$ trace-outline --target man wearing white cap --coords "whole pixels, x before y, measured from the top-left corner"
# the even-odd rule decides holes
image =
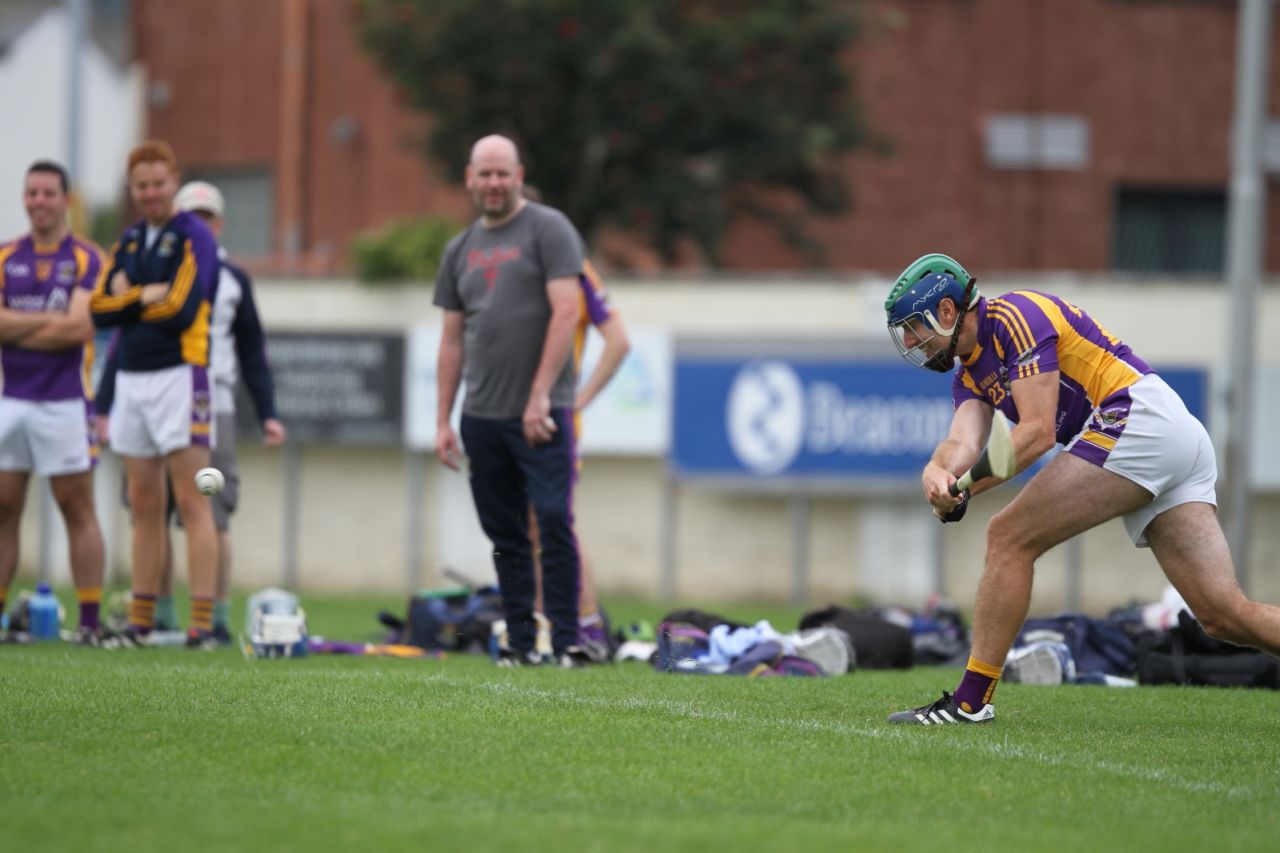
[[[239,478],[236,456],[236,386],[242,375],[256,409],[266,447],[283,445],[288,433],[276,414],[272,374],[266,357],[264,336],[248,274],[227,260],[225,248],[218,247],[219,269],[210,322],[210,373],[213,389],[217,441],[211,453],[211,465],[224,473],[225,485],[221,492],[211,498],[218,542],[216,599],[213,610],[213,634],[223,643],[229,643],[228,602],[232,550],[229,535],[229,521],[238,504]],[[225,208],[223,196],[213,184],[195,180],[182,186],[174,198],[175,209],[194,213],[208,224],[215,237],[221,238]],[[170,589],[173,548],[169,548],[161,597],[157,602],[157,616],[166,611],[164,599]],[[106,377],[99,393],[99,410],[110,403],[110,384]],[[108,363],[107,376],[113,366]]]

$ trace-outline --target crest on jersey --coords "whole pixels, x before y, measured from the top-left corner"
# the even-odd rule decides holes
[[[71,260],[63,260],[57,264],[55,272],[56,283],[63,285],[69,285],[73,283],[76,270],[76,263]]]
[[[177,235],[172,232],[166,232],[160,239],[159,245],[156,251],[157,257],[168,257],[174,254]]]
[[[53,260],[42,260],[38,259],[35,263],[35,270],[36,280],[42,282],[47,281],[51,276],[53,268]]]

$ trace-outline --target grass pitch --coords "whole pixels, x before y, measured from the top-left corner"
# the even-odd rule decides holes
[[[863,671],[838,679],[746,679],[658,674],[640,663],[577,671],[496,669],[484,658],[454,655],[440,661],[315,656],[293,661],[247,661],[235,650],[206,653],[159,649],[112,652],[54,645],[0,647],[5,724],[0,730],[2,842],[6,850],[661,850],[891,850],[1274,849],[1278,831],[1280,696],[1273,692],[1177,688],[999,687],[996,723],[972,727],[890,727],[883,717],[954,687],[959,671],[918,668],[907,673]],[[314,635],[365,640],[377,606],[401,607],[402,601],[304,597]],[[787,630],[785,613],[722,609],[733,618],[770,618]],[[623,618],[658,617],[661,608],[623,607]]]

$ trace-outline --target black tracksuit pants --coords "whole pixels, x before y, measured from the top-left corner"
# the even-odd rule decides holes
[[[556,655],[577,642],[580,575],[578,544],[573,527],[573,491],[576,474],[576,453],[572,410],[552,409],[557,428],[552,442],[532,448],[525,440],[520,419],[492,420],[462,415],[459,433],[468,458],[471,490],[481,525],[494,547],[494,560],[505,611],[510,648],[520,654],[534,649],[537,627],[533,617],[535,587],[533,556],[529,537],[528,512],[532,503],[541,535],[544,611],[552,625],[552,646]]]

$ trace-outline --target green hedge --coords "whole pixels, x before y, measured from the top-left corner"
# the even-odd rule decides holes
[[[357,279],[366,283],[380,283],[402,281],[433,282],[447,242],[463,227],[454,221],[437,217],[426,217],[419,219],[396,221],[379,230],[357,236],[352,242],[352,255]]]

